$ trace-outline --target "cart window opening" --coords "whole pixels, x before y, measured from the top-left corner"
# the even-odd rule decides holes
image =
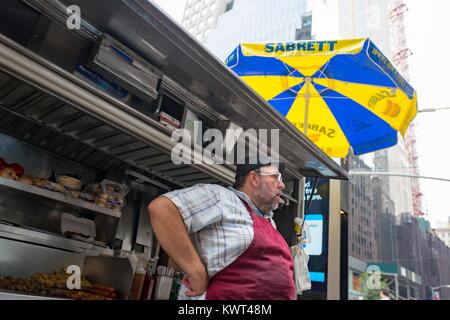
[[[178,120],[181,121],[183,116],[184,110],[184,106],[185,105],[180,102],[175,100],[168,96],[163,96],[163,98],[161,108],[161,112],[164,112],[170,116],[173,117]]]

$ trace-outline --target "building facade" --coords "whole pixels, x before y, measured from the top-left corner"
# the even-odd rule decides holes
[[[395,212],[395,205],[386,190],[385,181],[379,177],[373,177],[372,182],[373,198],[375,210],[376,228],[376,233],[375,237],[377,244],[378,253],[377,256],[379,262],[386,263],[395,263],[397,260],[397,246],[396,235]]]
[[[432,230],[428,221],[419,217],[415,217],[410,213],[405,213],[400,216],[400,222],[397,227],[398,257],[398,262],[404,270],[410,270],[410,272],[404,272],[409,282],[400,284],[401,296],[404,298],[430,300],[433,298],[432,293],[432,289],[440,286],[450,285],[450,274],[449,270],[450,260],[450,248],[440,239],[436,235]],[[450,300],[450,289],[446,288],[439,288],[440,299]]]
[[[215,29],[218,17],[227,11],[231,10],[234,4],[234,0],[187,0],[181,23],[194,37],[201,42],[204,42],[211,31]]]
[[[223,61],[239,43],[248,42],[292,41],[302,37],[305,39],[311,39],[311,14],[308,10],[308,0],[284,0],[281,6],[279,1],[273,0],[245,1],[247,0],[234,0],[232,9],[219,16],[216,28],[210,32],[206,40],[205,44],[217,57]]]
[[[446,246],[450,247],[450,217],[447,219],[449,220],[448,223],[440,222],[437,223],[437,226],[434,230],[435,234],[444,242]]]
[[[373,188],[371,176],[355,176],[348,182],[348,205],[349,209],[348,230],[349,256],[362,261],[378,261],[378,228],[377,205],[373,198]],[[362,171],[368,171],[373,170],[369,160],[362,157],[358,157],[349,155],[349,167]]]

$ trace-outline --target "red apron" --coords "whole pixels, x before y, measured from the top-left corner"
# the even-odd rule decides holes
[[[268,220],[253,213],[248,204],[244,202],[246,208],[253,220],[254,238],[247,250],[242,254],[232,263],[212,277],[206,292],[206,300],[296,300],[296,295],[293,272],[293,261],[290,249],[281,235],[271,224]]]

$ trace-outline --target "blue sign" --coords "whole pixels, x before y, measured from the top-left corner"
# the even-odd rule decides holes
[[[311,285],[312,283],[311,291],[321,292],[326,294],[327,290],[328,253],[328,238],[329,216],[329,180],[325,179],[319,179],[316,190],[312,190],[313,183],[313,179],[307,177],[305,187],[305,203],[312,196],[311,205],[305,216],[305,230],[309,231],[308,242],[305,246],[306,252],[309,256],[308,268],[310,273]]]

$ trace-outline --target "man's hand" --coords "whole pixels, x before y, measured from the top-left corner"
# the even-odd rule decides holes
[[[187,288],[188,290],[184,293],[188,297],[193,297],[202,295],[205,292],[208,285],[209,279],[207,274],[206,271],[203,272],[197,275],[185,275],[183,279],[181,281]]]

